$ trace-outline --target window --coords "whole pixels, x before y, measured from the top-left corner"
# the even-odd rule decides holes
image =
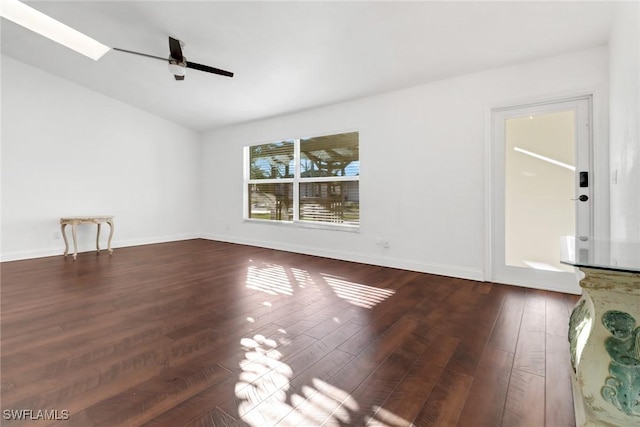
[[[281,141],[245,147],[245,187],[247,205],[244,218],[287,223],[312,224],[332,224],[351,228],[359,226],[359,175],[360,171],[359,152],[359,136],[357,132]]]

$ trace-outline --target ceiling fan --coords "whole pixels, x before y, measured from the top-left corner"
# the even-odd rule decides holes
[[[114,47],[113,50],[147,57],[157,59],[163,61],[167,61],[171,72],[173,73],[176,80],[184,80],[187,68],[188,68],[229,77],[233,77],[234,73],[209,66],[188,61],[182,52],[183,42],[170,36],[169,39],[169,44],[170,56],[166,58],[156,56]]]

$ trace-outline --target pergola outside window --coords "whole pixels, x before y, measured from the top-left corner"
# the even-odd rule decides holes
[[[357,132],[279,141],[270,143],[245,147],[245,159],[246,219],[272,221],[288,223],[328,224],[344,226],[350,228],[359,227],[359,176],[360,172],[359,151],[359,136]]]

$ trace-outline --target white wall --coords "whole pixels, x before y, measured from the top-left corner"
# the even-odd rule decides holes
[[[610,60],[610,128],[611,210],[611,237],[617,239],[626,239],[640,241],[640,3],[636,2],[620,3],[609,40]]]
[[[204,133],[202,154],[203,226],[205,236],[210,238],[454,276],[483,279],[485,262],[485,149],[491,108],[596,91],[595,100],[596,153],[609,151],[606,140],[607,118],[607,49],[603,47],[539,61],[449,79],[412,88],[314,110]],[[361,227],[359,233],[305,229],[243,222],[242,146],[279,139],[352,130],[360,131],[361,181]],[[386,250],[374,244],[377,237],[388,240],[391,246]],[[605,164],[604,171],[604,183],[608,172]]]
[[[67,215],[98,214],[115,214],[114,247],[174,240],[200,236],[200,141],[197,133],[2,55],[2,224],[1,228],[2,260],[18,259],[62,254],[64,244],[60,237],[59,217]],[[95,249],[95,226],[79,227],[79,242],[82,251]]]

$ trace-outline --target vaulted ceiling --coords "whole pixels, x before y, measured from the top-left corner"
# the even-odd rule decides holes
[[[312,108],[420,84],[448,77],[565,53],[606,44],[616,4],[609,1],[547,2],[533,1],[489,2],[415,1],[409,2],[261,1],[52,1],[26,3],[107,45],[164,57],[168,56],[168,35],[186,42],[183,50],[188,60],[232,71],[236,74],[232,79],[188,69],[185,81],[176,82],[165,64],[157,60],[111,51],[95,62],[6,20],[2,20],[2,53],[93,90],[199,131],[211,129]]]

